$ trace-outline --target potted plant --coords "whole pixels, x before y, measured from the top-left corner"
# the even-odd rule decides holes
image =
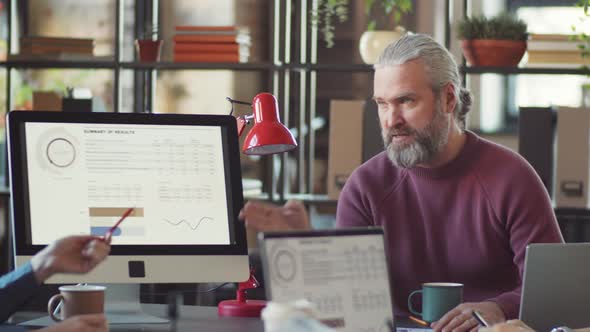
[[[405,28],[400,25],[402,16],[408,13],[412,10],[412,0],[365,0],[366,13],[371,19],[368,24],[367,29],[361,36],[359,43],[359,51],[364,62],[368,64],[373,64],[377,62],[378,58],[386,47],[392,42],[398,39],[406,33]],[[389,19],[395,28],[386,30],[383,27],[387,25]],[[375,12],[379,13],[383,13],[386,15],[375,15]]]
[[[359,44],[359,49],[362,58],[365,63],[374,63],[383,50],[387,45],[401,36],[405,33],[405,29],[398,25],[403,15],[412,11],[412,0],[365,0],[365,10],[367,15],[370,19],[367,28],[361,37]],[[342,23],[348,19],[349,7],[349,0],[318,0],[317,10],[311,12],[312,16],[311,23],[317,26],[326,43],[326,47],[331,48],[334,44],[334,26],[336,21]],[[393,25],[394,29],[385,29],[385,25]]]
[[[143,32],[135,42],[136,48],[141,62],[154,62],[159,60],[163,40],[158,38],[158,30],[157,26],[147,25],[146,26]]]
[[[489,18],[482,16],[478,16],[470,18],[466,18],[459,23],[458,28],[458,34],[461,41],[462,50],[467,61],[471,66],[487,66],[504,67],[516,66],[520,61],[526,50],[527,26],[525,22],[508,13],[503,13],[496,16]]]

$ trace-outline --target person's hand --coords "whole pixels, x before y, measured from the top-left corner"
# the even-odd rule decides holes
[[[282,206],[278,206],[266,203],[249,201],[240,212],[239,219],[244,220],[247,227],[256,231],[272,231],[295,230],[304,230],[310,228],[309,218],[305,206],[299,201],[294,201],[290,200]]]
[[[497,303],[493,302],[479,302],[477,303],[462,303],[447,313],[440,319],[436,322],[432,323],[431,326],[435,332],[465,332],[470,331],[474,332],[478,330],[479,326],[477,320],[473,317],[472,312],[473,310],[477,310],[489,324],[494,324],[502,322],[506,320],[504,313]]]
[[[79,331],[92,332],[104,332],[109,331],[108,324],[106,317],[102,314],[88,314],[84,315],[79,315],[71,317],[59,323],[36,331],[39,332],[75,332]]]
[[[97,237],[88,235],[83,235],[79,236],[71,236],[60,239],[49,245],[35,255],[31,260],[32,267],[36,277],[39,282],[43,282],[55,273],[87,273],[106,258],[110,251],[110,246],[107,241]]]
[[[534,330],[523,322],[519,320],[510,320],[503,323],[498,324],[494,324],[493,326],[481,329],[477,332],[535,332]]]

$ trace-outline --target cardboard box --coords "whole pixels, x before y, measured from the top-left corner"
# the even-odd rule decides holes
[[[40,91],[33,91],[33,110],[48,111],[62,111],[62,97],[58,94],[54,92]]]
[[[352,172],[364,162],[384,150],[375,102],[362,100],[332,100],[330,104],[330,122],[327,191],[329,198],[337,200],[346,181]]]
[[[590,129],[590,110],[574,108],[559,107],[557,111],[556,164],[556,172],[554,190],[554,194],[556,207],[561,208],[565,207],[574,208],[586,208],[590,207],[588,200],[588,187],[590,175],[589,159],[590,147],[589,149]]]

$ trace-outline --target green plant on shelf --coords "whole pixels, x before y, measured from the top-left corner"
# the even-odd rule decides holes
[[[577,46],[580,52],[581,58],[588,58],[590,55],[590,35],[582,31],[579,31],[575,25],[572,25],[571,28],[575,35],[570,36],[570,40],[577,41],[579,42]],[[586,21],[590,16],[590,0],[578,0],[574,6],[581,7],[583,10],[583,15],[584,15],[581,19],[582,22]],[[584,69],[588,69],[588,67],[585,63],[583,66]]]
[[[466,40],[484,39],[493,40],[507,40],[524,41],[528,38],[527,29],[527,25],[523,20],[519,19],[515,16],[508,13],[502,13],[498,15],[491,17],[480,16],[468,17],[459,22],[458,29],[458,35],[459,39]]]
[[[370,19],[367,26],[367,31],[373,31],[379,29],[383,29],[386,25],[389,18],[395,26],[396,25],[400,24],[403,16],[404,15],[412,11],[412,0],[365,0],[365,9],[366,13]],[[378,13],[385,13],[384,17],[386,21],[383,21],[383,15],[378,15]],[[379,19],[381,16],[381,22]]]
[[[334,39],[335,21],[342,23],[348,19],[348,0],[319,0],[318,2],[317,9],[311,11],[311,20],[312,26],[317,27],[322,35],[326,44],[326,47],[331,48],[334,44]]]
[[[335,29],[335,23],[343,23],[347,21],[349,17],[349,10],[350,0],[318,0],[317,9],[311,11],[311,23],[313,27],[317,27],[325,42],[327,48],[334,47]],[[365,11],[369,19],[367,30],[371,31],[381,28],[388,23],[395,25],[401,22],[402,16],[412,11],[412,0],[365,0]]]
[[[33,89],[29,85],[23,84],[17,90],[14,96],[14,109],[25,110],[31,110],[33,106],[32,103],[32,99]]]

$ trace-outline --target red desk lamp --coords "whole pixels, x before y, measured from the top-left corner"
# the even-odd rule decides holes
[[[279,117],[277,100],[271,93],[260,93],[254,97],[252,104],[245,102],[234,100],[228,97],[226,99],[232,104],[231,115],[233,112],[233,103],[240,104],[249,105],[253,107],[253,114],[238,117],[238,135],[240,137],[246,125],[247,125],[253,117],[256,122],[247,135],[242,149],[245,154],[254,155],[265,155],[285,152],[294,149],[297,145],[296,141],[291,133],[280,121]],[[254,269],[251,267],[249,280],[239,283],[237,293],[237,298],[234,300],[225,300],[220,302],[218,306],[218,316],[259,317],[262,309],[266,306],[266,301],[258,300],[246,300],[246,290],[256,288],[260,285],[254,275]]]
[[[238,135],[240,137],[246,125],[254,118],[255,123],[252,129],[248,132],[242,149],[245,154],[252,155],[265,155],[279,153],[289,151],[298,146],[292,134],[280,121],[278,110],[278,104],[275,96],[269,93],[259,93],[254,98],[252,104],[235,100],[228,97],[226,99],[232,103],[232,108],[229,114],[233,113],[233,103],[249,105],[253,107],[253,114],[238,117]]]

